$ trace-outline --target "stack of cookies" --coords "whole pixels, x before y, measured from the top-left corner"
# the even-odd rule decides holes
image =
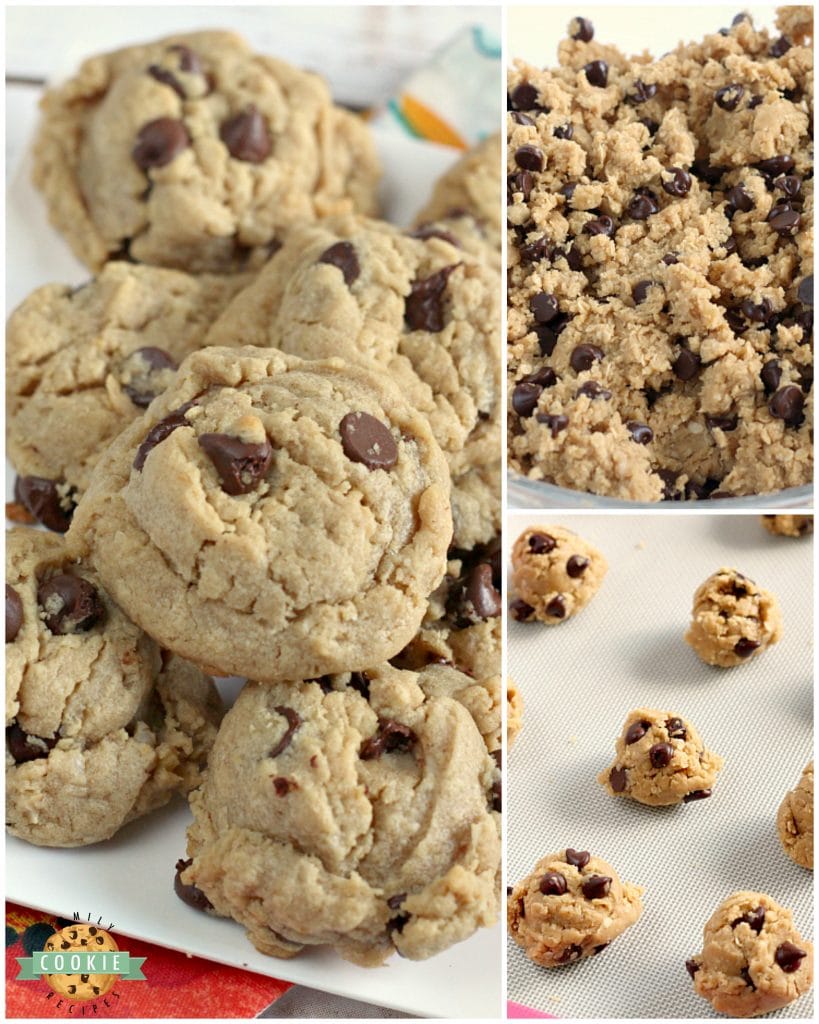
[[[12,834],[44,846],[97,843],[180,792],[189,794],[194,817],[174,887],[186,903],[240,921],[259,950],[287,958],[306,946],[329,945],[356,964],[379,964],[394,952],[422,960],[496,920],[500,863],[500,432],[499,141],[490,139],[445,174],[409,232],[376,219],[379,164],[366,125],[334,104],[319,78],[253,52],[233,34],[202,31],[89,59],[69,82],[47,94],[35,154],[35,176],[55,225],[97,277],[77,289],[54,284],[36,290],[10,317],[7,346],[7,449],[18,475],[12,514],[20,522],[7,541],[7,818]],[[224,715],[211,675],[248,678],[234,706]]]

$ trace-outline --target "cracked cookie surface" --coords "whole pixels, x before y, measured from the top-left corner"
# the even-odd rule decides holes
[[[193,354],[180,367],[175,382],[103,455],[73,521],[68,543],[87,555],[120,605],[165,647],[223,675],[243,675],[272,681],[367,668],[394,655],[418,629],[429,595],[442,578],[451,530],[446,463],[424,419],[406,404],[393,385],[370,372],[335,360],[308,362],[272,350],[207,348]]]

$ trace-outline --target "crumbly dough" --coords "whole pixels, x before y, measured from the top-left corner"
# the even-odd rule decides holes
[[[599,590],[608,568],[607,562],[599,550],[572,532],[562,527],[537,525],[525,529],[515,542],[512,551],[512,588],[516,596],[510,607],[512,617],[519,621],[530,621],[536,619],[547,624],[559,624],[584,608]]]
[[[790,537],[798,537],[809,536],[813,534],[813,515],[762,515],[761,519],[762,525],[772,534]]]
[[[545,857],[536,864],[531,874],[513,886],[507,898],[507,926],[509,934],[531,960],[543,967],[558,967],[601,952],[639,918],[642,912],[642,888],[621,880],[612,866],[599,857],[571,848]]]
[[[283,247],[227,308],[207,336],[208,344],[272,347],[310,360],[336,356],[381,372],[396,382],[409,402],[429,419],[434,435],[447,456],[452,476],[460,476],[472,467],[497,462],[500,445],[500,277],[447,240],[436,235],[417,239],[386,223],[348,215],[294,228]]]
[[[93,925],[75,923],[60,930],[47,939],[43,947],[45,952],[115,952],[120,948],[110,934]],[[83,1001],[103,996],[112,989],[119,976],[114,974],[104,975],[44,975],[44,979],[52,990],[62,996]]]
[[[616,756],[611,766],[599,774],[598,780],[612,796],[627,797],[651,806],[666,806],[710,797],[719,772],[725,763],[720,756],[706,749],[700,735],[691,723],[673,712],[642,707],[629,713],[622,731],[615,744]]]
[[[780,840],[785,851],[794,862],[803,867],[813,870],[813,855],[814,839],[813,830],[814,808],[814,768],[812,760],[805,768],[796,787],[785,795],[777,815],[777,826]]]
[[[375,213],[379,165],[367,125],[359,118],[334,106],[324,81],[283,61],[253,53],[239,36],[223,31],[206,31],[174,36],[87,59],[68,82],[47,92],[42,102],[43,117],[35,147],[34,180],[45,196],[51,221],[65,236],[78,258],[95,270],[120,253],[133,260],[193,271],[231,271],[262,260],[290,226],[349,208]]]
[[[510,750],[521,729],[524,704],[521,692],[511,678],[507,678],[506,683],[507,713],[507,725],[506,730],[507,750]]]
[[[793,25],[809,23],[811,8],[785,8],[786,39],[755,30],[749,16],[698,43],[682,44],[655,61],[645,54],[629,58],[574,27],[559,46],[559,67],[545,70],[516,60],[508,75],[508,291],[509,455],[511,468],[531,478],[586,492],[645,502],[766,493],[811,482],[813,213],[811,118],[813,49]]]
[[[710,1002],[716,1011],[734,1017],[754,1017],[785,1007],[810,990],[813,977],[813,945],[799,936],[790,911],[780,906],[767,894],[743,891],[732,895],[720,905],[705,925],[702,952],[685,963],[693,980],[695,992]]]
[[[684,638],[704,662],[713,666],[730,667],[739,665],[760,654],[768,646],[777,642],[782,636],[782,620],[776,597],[733,568],[721,568],[701,584],[694,596],[691,624]]]
[[[17,528],[6,533],[6,821],[10,833],[39,846],[83,846],[109,838],[127,822],[167,802],[175,792],[185,792],[197,785],[221,715],[221,705],[212,681],[183,659],[164,655],[155,643],[123,615],[88,565],[72,561],[62,538],[35,529]]]
[[[207,329],[238,290],[249,282],[251,275],[189,275],[178,271],[114,262],[105,266],[97,278],[76,289],[55,283],[38,288],[12,313],[7,326],[6,365],[7,452],[19,474],[44,478],[69,487],[78,501],[101,452],[173,379],[174,367],[200,346]]]
[[[204,785],[190,798],[195,820],[188,833],[188,855],[193,861],[180,877],[203,891],[218,912],[242,922],[256,947],[273,956],[290,957],[306,946],[329,945],[345,958],[365,966],[380,964],[396,950],[407,959],[426,959],[496,921],[500,867],[499,815],[493,809],[498,771],[468,713],[458,702],[445,697],[425,696],[417,675],[387,667],[369,678],[366,694],[353,684],[327,690],[318,682],[246,686],[226,718],[215,744]]]
[[[221,675],[245,675],[271,682],[367,668],[396,654],[418,629],[430,594],[442,578],[451,530],[446,463],[426,424],[388,380],[336,360],[309,363],[273,350],[207,348],[193,354],[180,366],[175,383],[109,447],[98,464],[67,536],[75,551],[90,558],[108,589],[130,616],[166,647]]]

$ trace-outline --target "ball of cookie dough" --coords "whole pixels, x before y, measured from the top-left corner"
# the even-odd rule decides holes
[[[507,750],[511,748],[521,729],[524,706],[521,692],[511,678],[507,678],[506,685],[507,709],[507,726],[506,730]]]
[[[800,537],[813,535],[813,515],[762,515],[761,519],[762,525],[772,534],[790,537]]]
[[[797,786],[786,794],[777,814],[777,825],[780,840],[785,851],[794,862],[803,867],[813,869],[814,772],[812,761],[805,768]]]
[[[38,530],[17,528],[6,534],[6,821],[10,833],[39,846],[80,846],[108,839],[126,823],[197,785],[221,716],[221,704],[213,683],[189,662],[162,653],[156,644],[122,613],[89,565],[71,559],[62,538]]]
[[[752,1017],[771,1012],[792,1003],[811,988],[813,973],[813,946],[799,935],[790,912],[763,893],[743,891],[732,895],[720,905],[705,925],[702,952],[685,963],[693,982],[695,992],[710,1002],[716,1011],[734,1017]]]
[[[379,166],[367,125],[359,118],[335,106],[322,79],[276,59],[253,53],[240,37],[225,31],[205,31],[179,35],[87,59],[73,78],[46,94],[34,156],[34,181],[46,198],[51,221],[65,236],[78,258],[95,270],[113,256],[193,271],[232,271],[262,261],[290,226],[346,209],[374,213]]]
[[[532,961],[544,967],[557,967],[600,953],[639,918],[642,912],[642,888],[621,880],[612,866],[602,859],[589,853],[570,848],[542,858],[527,877],[513,886],[507,897],[507,928],[510,935]]]
[[[113,952],[118,950],[118,945],[109,933],[93,925],[75,923],[64,928],[50,936],[44,944],[44,951],[68,954],[72,952],[88,953],[95,952]],[[44,975],[46,982],[53,991],[60,995],[79,1000],[88,1000],[104,995],[111,990],[119,978],[116,974],[101,975],[97,974],[83,975]]]
[[[694,596],[691,624],[684,638],[704,662],[713,666],[729,667],[741,664],[758,655],[768,646],[777,642],[782,634],[781,616],[776,597],[733,568],[721,568],[701,584]]]
[[[673,712],[639,707],[630,713],[615,744],[616,756],[612,765],[599,774],[598,780],[612,796],[628,797],[646,805],[663,806],[700,800],[711,796],[713,787],[724,762],[720,756],[706,749],[698,733],[691,723]]]
[[[268,682],[363,669],[395,655],[418,630],[429,595],[442,579],[451,529],[446,464],[425,420],[405,403],[395,386],[375,373],[334,360],[309,363],[270,349],[209,347],[193,354],[180,366],[175,383],[105,451],[73,520],[69,541],[78,553],[90,557],[104,583],[126,612],[165,647],[218,674],[252,676]]]
[[[417,674],[385,667],[372,674],[364,694],[359,680],[294,682],[270,685],[248,684],[226,717],[212,753],[205,782],[190,800],[195,820],[188,831],[189,866],[182,871],[181,883],[196,886],[220,913],[243,923],[257,949],[275,956],[293,956],[306,946],[331,946],[344,958],[363,965],[379,964],[396,951],[410,959],[426,959],[496,921],[500,862],[499,814],[494,810],[500,774],[469,714],[461,704],[447,697],[425,696]]]
[[[558,526],[531,526],[517,538],[512,550],[512,587],[516,595],[510,607],[511,616],[520,622],[535,619],[548,624],[559,624],[584,608],[600,588],[608,567],[606,560],[599,550],[569,530]]]

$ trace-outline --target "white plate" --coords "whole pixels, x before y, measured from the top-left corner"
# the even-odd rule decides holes
[[[370,970],[349,964],[327,950],[307,952],[292,960],[277,960],[257,953],[238,924],[206,916],[183,905],[173,893],[174,864],[185,852],[185,829],[191,817],[182,801],[130,825],[108,843],[77,850],[53,850],[34,847],[10,837],[6,847],[6,883],[8,899],[70,918],[74,911],[91,912],[115,923],[117,933],[332,993],[422,1016],[446,1018],[484,1018],[501,1014],[501,948],[500,927],[485,930],[429,961],[416,963],[393,957],[384,967]],[[30,184],[30,162],[25,160],[10,186],[7,211],[7,304],[11,309],[37,286],[53,281],[75,284],[87,279],[90,273],[75,260],[64,241],[49,227],[41,198]],[[458,156],[453,150],[389,133],[375,133],[385,172],[383,194],[385,216],[403,226],[423,204],[436,177]],[[12,497],[14,474],[7,469],[7,499]]]

